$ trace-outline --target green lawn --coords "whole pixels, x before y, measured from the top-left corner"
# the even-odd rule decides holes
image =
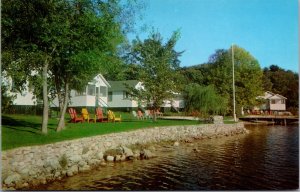
[[[112,123],[67,123],[66,129],[58,133],[54,131],[59,120],[52,118],[49,119],[48,130],[48,134],[46,135],[41,134],[41,127],[42,117],[38,116],[20,115],[2,115],[2,150],[5,150],[23,146],[37,145],[44,144],[52,143],[60,141],[92,136],[125,131],[133,130],[143,128],[148,128],[158,126],[185,125],[198,124],[198,121],[178,120],[158,120],[157,122],[153,122],[150,120],[138,120],[134,119],[129,113],[122,113],[122,122]]]

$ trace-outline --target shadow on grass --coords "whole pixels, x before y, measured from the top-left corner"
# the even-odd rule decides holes
[[[35,134],[42,134],[41,129],[41,124],[43,123],[35,123],[22,120],[20,120],[6,116],[2,116],[2,125],[6,127],[5,128],[9,129],[23,132],[27,132]],[[55,124],[51,123],[48,123],[48,131],[49,130],[55,130]],[[50,124],[51,127],[49,127]]]

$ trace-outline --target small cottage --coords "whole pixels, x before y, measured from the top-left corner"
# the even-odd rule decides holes
[[[257,99],[261,99],[265,101],[265,103],[260,106],[261,111],[262,110],[273,111],[285,111],[286,109],[286,102],[287,98],[281,95],[273,93],[269,91],[266,91],[263,96],[258,96]]]
[[[71,90],[70,95],[71,100],[70,101],[69,107],[96,107],[94,106],[108,107],[108,88],[111,86],[101,74],[98,74],[97,76],[93,78],[93,80],[89,82],[83,91],[81,92],[75,90]],[[51,107],[58,107],[58,100],[59,99],[55,98],[51,105]]]

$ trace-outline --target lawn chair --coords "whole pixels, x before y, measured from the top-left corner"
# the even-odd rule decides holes
[[[108,113],[108,121],[116,122],[118,122],[116,121],[121,122],[121,115],[118,117],[116,117],[113,111],[109,110]]]
[[[108,118],[106,117],[104,117],[103,113],[102,108],[98,107],[96,109],[95,119],[94,117],[94,122],[108,122]]]
[[[156,116],[163,116],[163,113],[159,111],[161,110],[159,109],[157,109],[155,113],[158,115]]]
[[[82,111],[81,111],[83,119],[85,120],[83,121],[91,122],[89,121],[93,121],[93,119],[90,119],[90,116],[88,110],[86,108],[82,108]]]
[[[145,117],[149,119],[152,118],[152,115],[150,110],[146,110],[145,113]]]
[[[138,110],[137,115],[138,119],[144,119],[144,116],[141,110]]]
[[[69,110],[68,111],[71,118],[70,122],[76,123],[78,122],[82,122],[85,120],[81,117],[77,117],[77,114],[75,109],[73,108],[69,108]]]
[[[132,116],[133,114],[134,118],[138,118],[136,111],[132,111]]]

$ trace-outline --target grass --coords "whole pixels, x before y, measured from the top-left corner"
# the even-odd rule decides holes
[[[121,113],[122,116],[122,123],[66,123],[66,129],[60,132],[56,132],[55,129],[58,123],[58,120],[54,118],[49,118],[48,129],[48,134],[44,136],[41,132],[41,127],[42,117],[38,116],[20,115],[2,115],[2,150],[6,150],[18,147],[25,146],[39,145],[52,143],[61,141],[106,134],[134,130],[144,128],[148,128],[160,126],[183,125],[190,125],[200,123],[196,121],[180,120],[159,120],[156,122],[152,122],[152,120],[138,120],[134,119],[129,113]],[[120,113],[116,113],[118,116]]]

